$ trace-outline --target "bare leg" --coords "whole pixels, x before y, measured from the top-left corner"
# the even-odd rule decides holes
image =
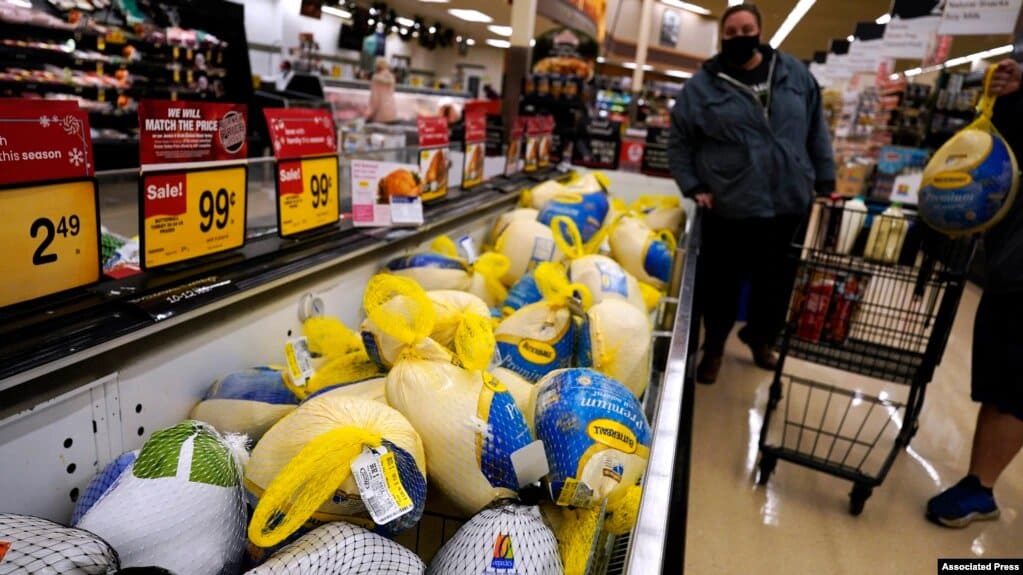
[[[1000,412],[995,405],[984,403],[979,411],[973,443],[969,473],[978,477],[983,486],[991,488],[1004,470],[1023,447],[1023,421],[1011,414]]]

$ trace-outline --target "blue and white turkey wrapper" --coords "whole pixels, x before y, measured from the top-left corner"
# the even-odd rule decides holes
[[[620,383],[594,369],[569,369],[553,372],[537,384],[534,421],[537,438],[544,442],[550,471],[547,478],[552,500],[561,505],[588,507],[599,505],[604,498],[608,498],[609,504],[625,494],[628,487],[636,484],[645,470],[649,453],[651,433],[641,405],[633,394]]]
[[[70,528],[42,518],[15,514],[0,513],[0,575],[107,575],[115,572],[120,566],[117,552],[99,536],[81,529]]]
[[[77,500],[72,514],[71,525],[75,526],[100,498],[106,494],[123,473],[130,470],[138,456],[139,450],[124,452],[100,471],[90,482]]]
[[[501,307],[502,316],[506,317],[526,306],[543,300],[543,296],[537,283],[536,278],[534,273],[535,269],[529,271],[524,275],[509,289],[508,294]]]
[[[551,529],[543,521],[539,507],[521,505],[513,503],[504,503],[481,511],[460,528],[433,559],[427,571],[428,575],[465,575],[469,574],[494,575],[562,575],[564,571],[559,553],[557,541]]]
[[[240,478],[245,456],[243,436],[222,437],[208,425],[197,421],[185,421],[177,425],[157,432],[145,443],[129,472],[124,472],[110,489],[84,515],[77,526],[100,536],[117,551],[123,567],[159,566],[173,572],[197,575],[215,575],[240,569],[245,544],[246,512]]]
[[[456,290],[463,291],[468,290],[471,284],[472,276],[471,271],[461,259],[438,253],[426,252],[393,259],[386,264],[385,271],[395,275],[406,277],[415,280],[424,290]]]
[[[587,255],[572,261],[568,268],[568,280],[572,283],[578,283],[586,286],[593,297],[593,303],[597,304],[607,299],[618,299],[626,301],[645,313],[647,308],[637,279],[614,260],[606,256],[600,255]]]
[[[599,192],[590,194],[567,193],[558,195],[549,201],[541,211],[537,219],[542,223],[549,226],[555,217],[564,216],[573,221],[580,233],[581,239],[585,242],[589,242],[599,231],[603,225],[609,209],[609,201],[606,193]]]
[[[535,382],[554,370],[570,367],[575,354],[578,328],[570,310],[566,307],[553,305],[545,300],[521,308],[503,321],[494,332],[497,343],[495,364],[515,372],[528,381]]]
[[[545,262],[559,262],[564,259],[564,255],[556,244],[550,227],[537,221],[524,219],[516,219],[509,224],[496,243],[494,251],[504,255],[508,258],[510,264],[508,272],[501,278],[502,283],[509,287],[513,286],[520,278],[539,264]]]
[[[663,290],[670,279],[673,260],[672,246],[662,239],[641,220],[635,217],[625,216],[620,219],[611,232],[609,240],[612,257],[627,271],[641,281]]]
[[[333,522],[316,528],[275,553],[263,564],[246,572],[246,575],[368,575],[372,574],[403,575],[422,575],[427,568],[415,553],[392,541],[360,527],[343,522]]]
[[[231,373],[214,382],[201,401],[192,410],[190,418],[208,423],[221,433],[238,433],[247,435],[254,444],[274,423],[295,409],[300,399],[286,386],[284,370],[270,367],[255,367]]]

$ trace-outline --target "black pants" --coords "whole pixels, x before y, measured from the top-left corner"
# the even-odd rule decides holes
[[[773,345],[783,329],[797,267],[796,259],[791,257],[793,241],[804,229],[806,217],[788,215],[769,218],[739,219],[724,219],[707,210],[705,214],[697,280],[696,306],[703,318],[705,330],[704,349],[710,354],[720,354],[736,321],[742,286],[746,279],[752,280],[746,334],[751,343]]]

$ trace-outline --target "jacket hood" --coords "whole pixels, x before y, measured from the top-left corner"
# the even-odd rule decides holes
[[[715,77],[725,68],[720,52],[708,60],[704,62],[702,67],[710,74]],[[769,59],[774,57],[776,51],[768,44],[761,44],[758,49],[765,59]]]

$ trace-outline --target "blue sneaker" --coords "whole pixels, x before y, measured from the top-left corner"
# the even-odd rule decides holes
[[[976,477],[972,475],[968,475],[955,485],[929,500],[926,515],[929,520],[945,527],[962,528],[977,520],[991,520],[999,518],[999,511],[991,490],[984,488]]]

